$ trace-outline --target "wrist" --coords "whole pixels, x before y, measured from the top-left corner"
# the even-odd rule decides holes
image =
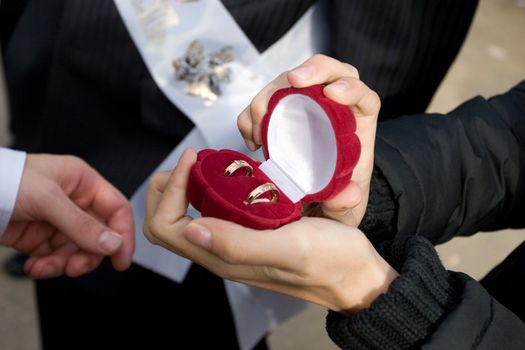
[[[391,283],[399,276],[399,273],[391,266],[371,247],[373,255],[368,264],[364,268],[360,269],[359,277],[352,279],[352,285],[343,284],[337,285],[335,293],[340,301],[334,310],[342,314],[349,316],[369,307],[377,297],[387,292]]]

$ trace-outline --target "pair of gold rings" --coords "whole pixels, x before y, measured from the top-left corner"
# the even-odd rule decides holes
[[[244,204],[249,205],[260,203],[275,203],[279,198],[280,193],[274,184],[270,183],[265,183],[260,185],[251,191],[244,202]],[[226,176],[230,176],[240,169],[244,169],[245,173],[245,176],[252,177],[253,175],[253,170],[252,166],[243,160],[235,160],[229,165],[225,168],[224,175]],[[270,198],[264,197],[260,197],[267,193],[270,193]]]

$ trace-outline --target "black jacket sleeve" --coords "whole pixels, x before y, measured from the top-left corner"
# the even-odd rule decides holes
[[[487,100],[481,97],[474,98],[446,115],[433,114],[409,116],[379,124],[376,148],[376,165],[386,180],[392,193],[396,210],[394,232],[400,236],[418,234],[425,235],[434,243],[444,242],[456,235],[467,235],[482,231],[525,226],[525,217],[522,212],[522,206],[525,201],[525,81],[504,94]]]
[[[500,347],[506,349],[525,349],[525,326],[520,319],[490,296],[481,285],[465,274],[445,271],[431,243],[423,237],[413,236],[385,242],[377,248],[380,253],[401,275],[392,282],[387,293],[378,297],[370,307],[348,318],[334,312],[330,311],[327,318],[327,331],[334,342],[343,349],[492,349]]]

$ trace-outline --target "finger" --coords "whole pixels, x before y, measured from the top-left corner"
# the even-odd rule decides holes
[[[333,82],[342,77],[351,77],[359,79],[359,75],[357,69],[349,64],[341,62],[334,58],[318,54],[311,57],[298,67],[288,72],[287,78],[291,85],[298,88],[305,87],[317,84],[324,84]]]
[[[119,271],[123,271],[128,269],[132,262],[132,258],[135,247],[135,231],[132,208],[127,202],[123,206],[112,214],[108,222],[108,226],[120,234],[122,239],[122,243],[121,248],[116,251],[116,254],[112,254],[111,257],[112,264],[115,269]]]
[[[66,230],[63,223],[59,228],[63,232],[83,249],[94,254],[107,255],[115,255],[112,259],[119,270],[127,268],[131,263],[131,258],[134,248],[134,224],[131,206],[127,200],[119,191],[92,168],[81,160],[75,157],[62,157],[63,160],[59,175],[62,188],[79,210],[75,210],[70,205],[69,212],[76,215],[70,220]],[[81,223],[86,222],[86,228],[79,230],[71,230],[71,223]],[[55,217],[55,222],[61,222],[60,218]],[[91,215],[80,210],[85,208]]]
[[[275,79],[263,88],[254,98],[250,104],[238,117],[238,126],[245,141],[247,146],[252,150],[256,150],[261,144],[261,140],[260,125],[267,110],[267,106],[270,99],[274,92],[282,88],[291,86],[289,82],[288,82],[286,73],[282,73]]]
[[[93,217],[89,215],[72,202],[61,189],[53,191],[53,205],[45,205],[41,210],[44,219],[60,231],[83,249],[97,254],[108,255],[114,254],[122,245],[122,236],[108,228]]]
[[[320,204],[324,215],[337,221],[350,225],[356,225],[355,221],[352,215],[350,215],[353,208],[357,206],[362,201],[362,191],[360,185],[353,181],[352,180],[345,189],[332,198]]]
[[[352,181],[351,181],[346,188],[345,187],[342,191],[332,198],[322,203],[324,209],[333,212],[342,211],[350,209],[358,205],[361,200],[361,191],[358,184]]]
[[[359,79],[352,77],[342,77],[325,87],[323,91],[325,96],[341,104],[350,106],[357,117],[364,116],[376,116],[379,112],[380,103],[378,95]]]
[[[289,243],[280,236],[278,230],[274,231],[263,231],[253,230],[227,221],[211,218],[204,218],[195,220],[188,225],[185,231],[185,237],[191,242],[201,247],[206,249],[227,263],[235,265],[264,265],[288,268],[288,261],[291,253]]]
[[[28,271],[29,276],[36,279],[54,278],[63,275],[65,271],[65,267],[70,256],[74,254],[78,249],[78,248],[75,244],[70,242],[70,243],[64,245],[50,254],[37,259]]]
[[[240,132],[245,142],[247,147],[252,151],[256,151],[258,147],[253,140],[253,126],[252,119],[250,111],[250,107],[248,106],[241,112],[237,119],[237,125]]]
[[[167,185],[172,172],[168,171],[166,172],[162,172],[155,174],[152,176],[148,187],[146,205],[145,222],[148,222],[153,216],[156,211],[161,199]]]
[[[197,158],[197,154],[195,150],[191,149],[187,149],[180,158],[179,162],[169,178],[167,185],[158,206],[154,219],[168,225],[173,224],[186,215],[188,204],[187,193],[187,187],[190,171]]]
[[[254,143],[259,146],[261,145],[261,140],[260,125],[267,111],[267,107],[270,99],[273,94],[278,90],[290,86],[287,77],[287,73],[281,73],[277,78],[272,81],[267,85],[255,96],[250,105],[249,108],[252,125],[252,138]]]
[[[36,246],[30,251],[25,253],[29,255],[29,256],[24,265],[24,271],[26,275],[29,275],[29,272],[34,264],[39,259],[44,256],[50,255],[54,251],[60,247],[57,245],[53,245],[53,241],[55,236],[50,240],[46,240],[42,242]]]
[[[70,241],[70,239],[65,235],[57,231],[55,231],[53,235],[50,239],[50,248],[54,250]]]
[[[80,242],[74,241],[83,249],[93,254],[111,256],[112,263],[115,268],[120,271],[125,270],[130,266],[135,245],[135,234],[133,214],[131,206],[127,199],[113,186],[107,181],[95,172],[93,172],[92,178],[85,181],[85,183],[91,183],[91,189],[84,188],[84,184],[78,187],[75,192],[84,191],[88,197],[87,191],[93,191],[94,194],[89,205],[89,210],[100,220],[108,226],[98,239],[100,250],[94,250],[89,246],[84,246]],[[105,234],[109,238],[103,238]]]
[[[42,256],[30,256],[26,261],[24,264],[24,273],[29,276],[29,273],[34,265],[41,257]]]
[[[65,274],[70,277],[77,277],[88,273],[94,270],[99,266],[102,261],[104,257],[103,256],[91,254],[83,251],[79,251],[71,256],[68,260],[65,269]]]
[[[68,258],[64,273],[70,277],[76,277],[86,273],[90,272],[100,265],[103,258],[104,257],[77,250],[78,251]],[[42,244],[38,249],[33,252],[34,255],[27,260],[24,267],[24,271],[28,274],[36,262],[40,260],[44,257],[52,255],[54,252],[59,251],[61,247],[55,246],[51,248],[54,244]],[[71,243],[61,244],[61,246],[64,246]]]
[[[9,235],[13,233],[10,229],[17,230],[21,230],[17,232],[18,238],[12,242],[11,246],[17,250],[26,253],[28,253],[32,251],[42,243],[47,240],[51,237],[55,230],[52,226],[44,222],[30,222],[28,223],[19,223],[19,225],[14,225],[6,230],[5,235]]]

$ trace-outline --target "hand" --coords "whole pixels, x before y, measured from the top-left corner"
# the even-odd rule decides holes
[[[227,221],[211,218],[204,218],[195,220],[185,215],[187,208],[186,188],[190,169],[196,158],[195,150],[187,150],[172,173],[161,173],[154,176],[149,188],[144,233],[152,243],[160,245],[203,266],[219,276],[303,299],[343,313],[351,313],[367,307],[380,294],[386,291],[397,274],[377,253],[361,231],[337,222],[318,218],[305,218],[275,230],[260,231],[249,229]]]
[[[131,207],[124,196],[83,161],[73,156],[28,155],[14,211],[0,244],[12,247],[30,256],[25,265],[26,273],[34,278],[46,278],[57,277],[64,274],[73,277],[87,273],[95,269],[101,262],[104,256],[111,256],[113,266],[118,270],[125,270],[130,266],[134,245],[134,227]]]
[[[291,86],[299,88],[319,84],[326,84],[324,91],[325,96],[341,104],[349,106],[355,115],[357,126],[356,134],[360,140],[362,149],[360,158],[354,170],[351,182],[341,193],[318,206],[306,208],[306,215],[325,216],[353,226],[358,226],[364,215],[367,206],[374,159],[374,147],[377,119],[380,107],[380,101],[378,95],[364,84],[359,78],[358,71],[353,66],[323,55],[315,55],[293,70],[282,74],[264,88],[253,100],[250,105],[238,116],[238,127],[249,149],[255,151],[261,144],[260,125],[265,114],[270,97],[278,89]]]

